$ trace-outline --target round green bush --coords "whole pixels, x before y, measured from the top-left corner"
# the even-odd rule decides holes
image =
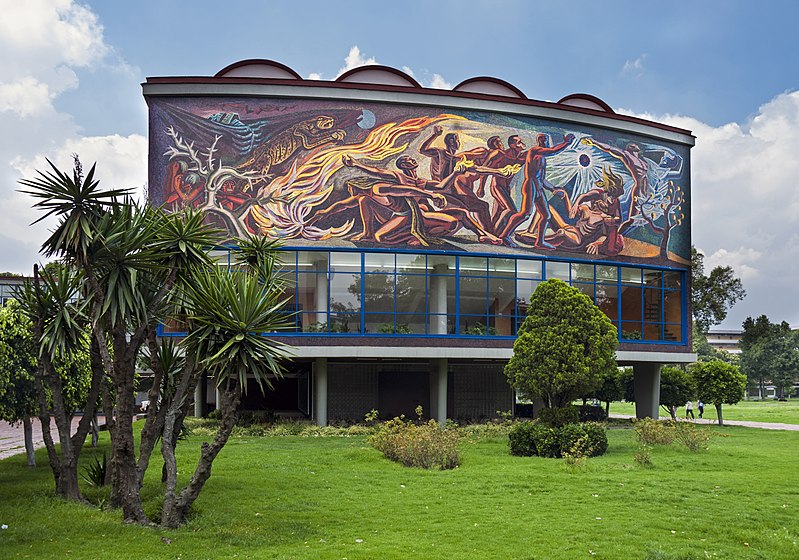
[[[605,453],[608,445],[606,431],[602,426],[591,423],[572,423],[557,427],[551,427],[539,422],[523,422],[514,426],[509,433],[509,446],[511,454],[517,456],[538,456],[552,458],[562,457],[564,453],[584,453],[590,456],[597,456]]]
[[[604,408],[600,406],[590,405],[586,404],[579,407],[578,417],[580,422],[601,422],[607,420],[608,416]]]

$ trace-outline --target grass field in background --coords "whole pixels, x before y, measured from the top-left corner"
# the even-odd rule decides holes
[[[190,523],[176,532],[121,524],[119,512],[99,509],[108,490],[85,489],[93,508],[53,499],[53,481],[44,453],[37,453],[38,468],[28,470],[21,455],[0,462],[0,525],[0,557],[5,558],[69,559],[124,558],[391,559],[602,559],[681,560],[707,558],[750,559],[799,558],[799,475],[796,468],[799,433],[736,427],[702,427],[718,434],[706,452],[692,453],[682,446],[655,447],[652,452],[653,468],[642,468],[634,460],[636,445],[632,429],[611,429],[607,455],[589,460],[586,470],[569,471],[562,460],[510,457],[506,438],[464,441],[461,466],[453,471],[435,472],[406,468],[388,461],[368,445],[366,438],[234,437],[220,455]],[[147,513],[154,516],[159,508],[160,464],[154,459],[145,488]],[[195,459],[201,438],[195,436],[178,446],[182,466]],[[86,449],[84,463],[101,451]],[[189,467],[181,466],[181,477],[189,477]]]
[[[793,399],[786,402],[781,402],[774,400],[750,401],[742,401],[734,405],[723,405],[722,412],[723,420],[736,420],[760,422],[767,422],[793,424],[799,424],[799,399]],[[610,414],[618,414],[635,415],[634,403],[612,402],[610,408]],[[706,404],[704,418],[717,421],[717,414],[714,406]],[[683,418],[685,414],[685,406],[678,410],[678,418]],[[698,417],[698,411],[694,402],[694,415]],[[662,407],[660,408],[661,416],[667,415]]]

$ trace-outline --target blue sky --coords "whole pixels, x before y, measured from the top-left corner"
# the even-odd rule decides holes
[[[423,85],[447,88],[473,76],[490,75],[509,81],[534,99],[556,100],[570,93],[585,92],[600,97],[617,110],[692,129],[699,139],[693,152],[694,244],[706,253],[708,264],[731,264],[743,279],[750,296],[734,309],[724,327],[736,328],[746,316],[764,313],[799,327],[799,195],[793,187],[799,168],[795,154],[799,138],[799,40],[794,30],[799,4],[792,2],[701,1],[661,3],[647,2],[417,1],[393,2],[220,2],[166,0],[127,2],[55,0],[0,0],[0,126],[5,132],[0,145],[0,192],[6,211],[0,221],[0,269],[28,272],[46,230],[27,226],[36,217],[26,200],[14,192],[16,180],[41,165],[45,156],[65,165],[73,151],[87,161],[99,160],[99,175],[107,185],[140,187],[146,180],[146,109],[139,84],[150,75],[212,75],[229,63],[248,58],[266,58],[285,63],[305,77],[335,78],[341,70],[370,61],[410,70]]]

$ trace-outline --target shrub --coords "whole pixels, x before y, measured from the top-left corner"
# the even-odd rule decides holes
[[[653,465],[651,458],[652,449],[651,445],[640,443],[634,456],[635,462],[641,466],[647,468],[651,468]]]
[[[708,443],[714,434],[707,429],[699,428],[692,424],[687,422],[679,422],[673,427],[675,439],[692,452],[696,452],[708,449]]]
[[[369,439],[373,447],[382,452],[385,457],[409,467],[417,467],[429,469],[451,469],[457,467],[459,463],[459,455],[457,449],[459,438],[457,430],[446,427],[442,427],[434,420],[424,423],[416,424],[406,420],[402,417],[397,417],[378,426],[375,432]]]
[[[534,418],[534,413],[533,411],[534,407],[532,403],[517,403],[515,406],[515,414],[516,418]]]
[[[582,424],[573,423],[558,427],[551,427],[538,422],[522,422],[512,428],[509,434],[509,445],[511,454],[518,456],[535,456],[558,458],[566,454],[590,456],[597,456],[605,453],[607,449],[607,438],[604,428],[595,424],[586,423]]]
[[[554,408],[545,408],[540,411],[538,418],[540,422],[546,425],[555,427],[578,422],[579,416],[577,407],[573,405],[567,405],[569,406]]]
[[[608,416],[604,408],[600,406],[590,405],[586,404],[579,407],[578,414],[578,418],[580,422],[601,422],[607,420]]]
[[[101,487],[105,485],[107,474],[108,465],[106,452],[103,452],[102,459],[95,457],[94,461],[85,467],[82,476],[89,486],[96,487]]]
[[[650,418],[645,418],[636,422],[634,427],[639,443],[650,446],[655,445],[670,445],[674,440],[674,431],[669,423],[656,421]]]

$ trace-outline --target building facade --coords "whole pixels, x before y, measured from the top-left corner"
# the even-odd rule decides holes
[[[296,358],[274,392],[264,397],[248,391],[245,407],[267,408],[315,418],[318,423],[358,419],[374,408],[384,416],[411,413],[418,404],[433,418],[480,419],[513,409],[515,398],[502,373],[531,295],[539,283],[552,277],[564,280],[590,297],[618,328],[618,364],[634,366],[638,415],[657,416],[660,365],[692,361],[690,333],[690,132],[614,113],[603,101],[588,95],[570,95],[555,103],[528,100],[515,86],[493,78],[468,79],[450,91],[421,88],[412,78],[395,69],[370,65],[348,72],[333,82],[304,80],[285,65],[255,59],[231,65],[213,77],[149,78],[143,88],[150,112],[150,202],[172,210],[188,205],[205,210],[210,219],[235,237],[251,233],[281,240],[284,250],[282,273],[286,279],[290,330],[272,335],[294,346]],[[222,251],[219,265],[235,266]]]

